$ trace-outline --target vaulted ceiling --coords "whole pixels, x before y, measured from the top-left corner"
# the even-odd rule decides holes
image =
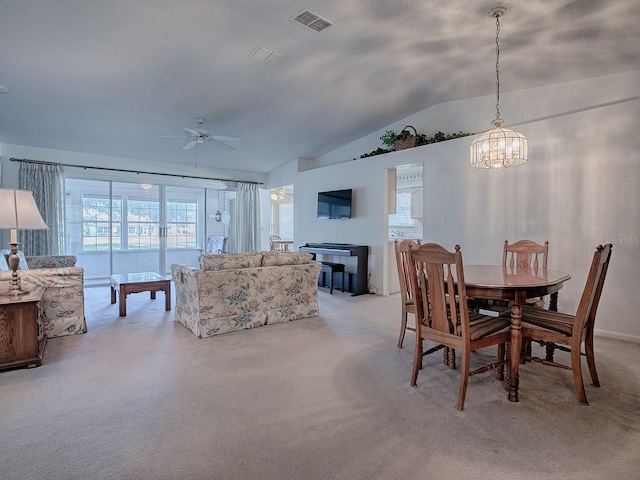
[[[0,96],[0,142],[188,165],[198,164],[215,168],[266,173],[297,158],[314,158],[436,103],[495,93],[495,21],[488,12],[501,3],[494,0],[311,0],[303,2],[292,0],[0,0],[0,84],[8,90]],[[502,3],[509,11],[501,20],[500,47],[501,92],[631,70],[640,69],[640,0],[513,0]],[[182,150],[189,141],[187,128],[197,128],[196,117],[206,117],[205,127],[213,134],[240,136],[232,152],[210,142],[198,143],[196,148]],[[306,9],[333,24],[320,33],[292,19]],[[259,59],[249,57],[260,46]]]

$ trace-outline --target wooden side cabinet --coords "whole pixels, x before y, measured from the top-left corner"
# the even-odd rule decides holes
[[[42,359],[46,342],[46,335],[43,330],[41,308],[40,303],[44,293],[45,287],[33,287],[28,294],[17,296],[0,296],[0,370],[25,366],[30,368],[42,365]]]

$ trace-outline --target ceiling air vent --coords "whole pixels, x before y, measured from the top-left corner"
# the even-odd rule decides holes
[[[285,54],[276,51],[270,48],[263,45],[258,45],[251,53],[249,57],[257,60],[264,63],[274,66],[279,64],[286,56]]]
[[[320,32],[332,26],[332,23],[327,20],[308,10],[304,10],[291,18],[293,20],[303,25],[316,32]]]

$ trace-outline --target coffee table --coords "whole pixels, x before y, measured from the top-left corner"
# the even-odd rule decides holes
[[[129,294],[149,291],[151,299],[155,299],[157,291],[165,291],[165,311],[171,311],[171,293],[170,278],[164,276],[154,272],[143,272],[139,273],[115,274],[110,276],[111,290],[111,304],[116,304],[116,292],[118,292],[119,298],[119,316],[126,316],[126,298]]]

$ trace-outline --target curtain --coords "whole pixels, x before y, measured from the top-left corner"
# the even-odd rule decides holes
[[[22,243],[21,248],[29,256],[45,255],[60,255],[65,253],[64,241],[65,237],[64,224],[65,200],[64,171],[60,165],[35,162],[21,162],[19,172],[19,189],[32,191],[35,202],[44,220],[48,226],[48,230],[25,230],[21,232]]]
[[[235,206],[235,229],[236,253],[260,250],[260,210],[258,186],[253,184],[239,182],[237,188]]]

